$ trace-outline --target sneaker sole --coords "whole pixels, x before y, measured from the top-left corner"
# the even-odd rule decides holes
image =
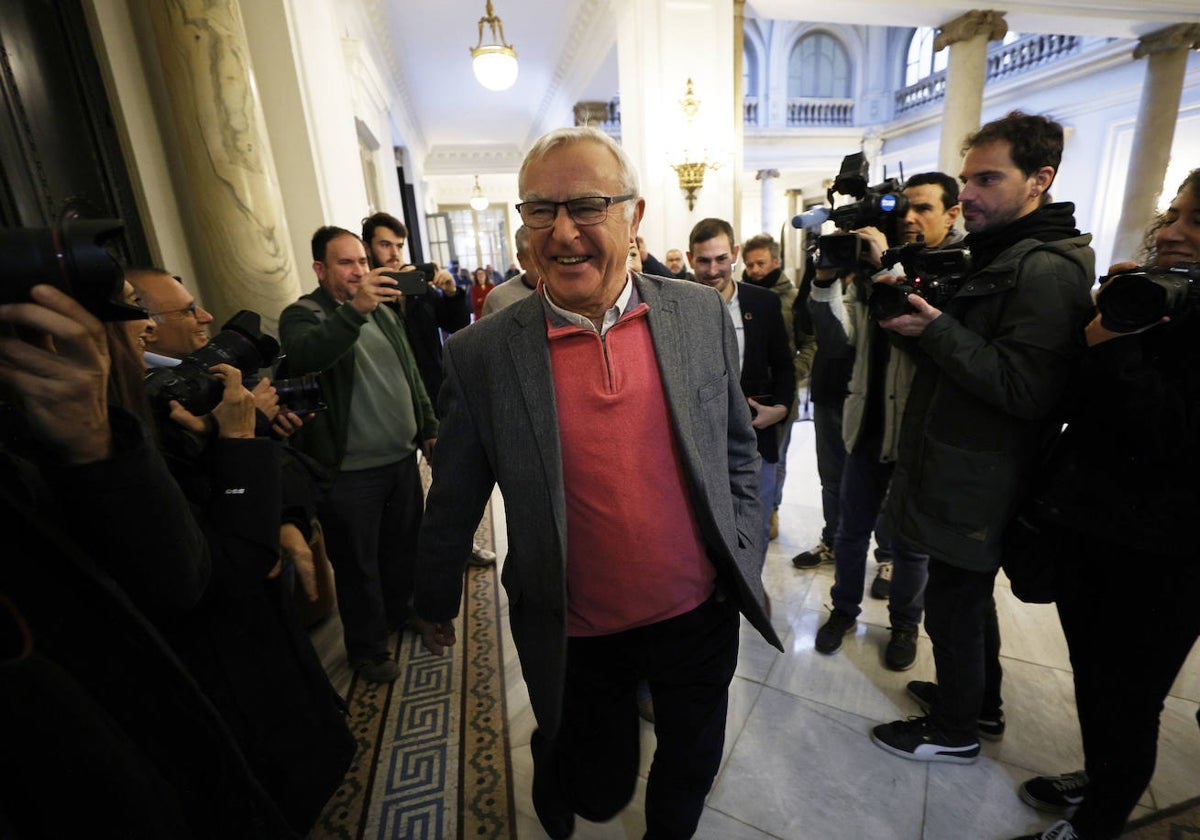
[[[961,747],[952,747],[929,744],[923,744],[919,746],[912,752],[897,748],[879,739],[873,731],[870,738],[874,744],[889,753],[908,760],[930,763],[936,762],[940,763],[971,764],[975,763],[979,756],[980,747],[978,743]]]
[[[1028,792],[1023,783],[1018,789],[1018,795],[1022,802],[1034,809],[1043,813],[1065,817],[1071,817],[1082,802],[1084,797],[1079,797],[1079,801],[1073,804],[1060,806],[1038,799]]]

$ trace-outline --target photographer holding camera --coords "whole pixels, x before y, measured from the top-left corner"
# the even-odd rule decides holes
[[[913,311],[880,322],[899,337],[917,362],[901,427],[887,509],[892,535],[929,555],[925,626],[933,645],[938,685],[927,694],[928,716],[876,726],[871,739],[884,750],[911,760],[971,763],[978,757],[980,712],[1000,712],[999,630],[993,594],[1004,530],[1044,443],[1061,425],[1055,411],[1083,348],[1083,328],[1090,315],[1094,260],[1089,236],[1078,233],[1070,203],[1048,203],[1047,192],[1058,170],[1063,146],[1063,127],[1047,118],[1014,112],[981,128],[965,140],[960,196],[974,268],[941,311],[916,293],[906,297]]]
[[[1155,221],[1147,240],[1147,266],[1114,265],[1096,300],[1100,311],[1087,327],[1088,348],[1070,393],[1066,430],[1056,444],[1034,497],[1033,516],[1053,548],[1056,604],[1070,653],[1086,769],[1061,776],[1033,778],[1020,786],[1020,798],[1036,809],[1071,817],[1049,828],[1043,836],[1100,840],[1118,837],[1154,771],[1160,717],[1164,700],[1200,632],[1200,566],[1197,562],[1194,519],[1200,504],[1200,340],[1200,272],[1194,272],[1182,305],[1169,315],[1160,310],[1147,326],[1128,325],[1117,331],[1104,325],[1114,310],[1124,311],[1123,274],[1200,269],[1200,168],[1190,172],[1165,214]],[[1135,621],[1119,622],[1113,618],[1132,604],[1137,611]]]
[[[174,626],[194,613],[214,584],[215,564],[208,542],[144,428],[131,415],[107,401],[111,362],[103,325],[76,300],[56,288],[34,285],[28,301],[0,306],[0,325],[16,327],[20,334],[0,336],[0,382],[5,388],[4,418],[17,428],[0,443],[0,517],[12,539],[0,564],[0,662],[4,691],[0,693],[0,737],[6,759],[0,767],[0,809],[3,825],[23,836],[86,836],[101,826],[117,826],[129,836],[213,837],[220,836],[296,837],[249,767],[231,732],[155,627]],[[63,789],[72,789],[73,808],[62,808]]]
[[[871,317],[868,309],[869,281],[864,272],[840,276],[836,269],[819,269],[809,301],[819,345],[853,351],[854,362],[843,412],[842,430],[847,453],[840,484],[840,519],[833,546],[835,561],[835,582],[831,592],[832,614],[816,635],[815,646],[819,653],[832,654],[840,648],[844,636],[854,631],[863,595],[868,544],[887,492],[897,454],[900,425],[915,365],[912,356],[892,347],[886,334]],[[905,671],[915,663],[927,572],[927,557],[896,540],[890,543],[882,538],[891,555],[891,580],[887,590],[892,631],[885,653],[885,665],[892,670]],[[945,173],[933,172],[912,176],[902,189],[908,205],[898,225],[906,243],[922,243],[927,250],[958,246],[962,237],[954,226],[960,214],[957,183]],[[855,231],[862,239],[863,262],[877,270],[888,243],[883,233],[873,226]]]

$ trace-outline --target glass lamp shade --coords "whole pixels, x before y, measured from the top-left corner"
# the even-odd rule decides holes
[[[515,82],[519,69],[515,51],[509,47],[493,44],[480,47],[473,50],[473,71],[479,83],[489,90],[498,91],[508,90]]]
[[[482,195],[475,195],[470,198],[469,203],[472,209],[476,211],[482,211],[488,208],[490,202],[488,198]]]

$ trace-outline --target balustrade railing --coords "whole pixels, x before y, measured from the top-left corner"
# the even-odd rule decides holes
[[[809,97],[789,97],[787,101],[787,126],[850,126],[854,124],[854,99],[815,98]]]

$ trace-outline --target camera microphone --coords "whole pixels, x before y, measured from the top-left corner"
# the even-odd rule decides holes
[[[830,218],[830,212],[829,208],[821,206],[792,217],[791,223],[794,228],[808,230],[818,230],[824,222]]]

